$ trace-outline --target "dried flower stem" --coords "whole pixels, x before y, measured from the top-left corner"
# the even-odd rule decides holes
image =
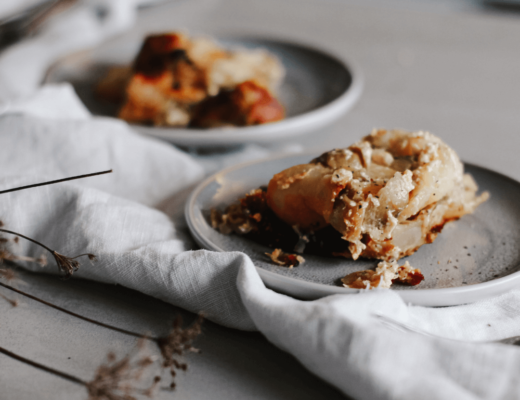
[[[4,300],[8,302],[14,307],[15,307],[19,304],[18,303],[16,300],[11,299],[6,296],[2,294],[0,294],[0,297],[4,299]]]
[[[26,358],[0,347],[0,353],[32,366],[86,387],[90,400],[136,400],[131,394],[139,392],[151,398],[161,379],[161,376],[155,376],[150,387],[145,390],[136,389],[133,384],[140,379],[145,369],[154,363],[153,357],[148,356],[137,360],[133,366],[130,354],[118,361],[113,353],[108,354],[107,363],[99,366],[93,380],[88,382],[74,376],[36,362]],[[150,337],[109,325],[77,314],[31,295],[4,283],[0,282],[0,286],[11,290],[43,304],[85,321],[132,336],[141,338],[141,343],[146,339],[154,341],[158,347],[163,357],[162,367],[170,369],[172,379],[170,387],[174,389],[175,385],[173,378],[176,374],[174,369],[186,370],[187,365],[178,361],[174,356],[182,356],[185,351],[198,351],[191,346],[193,341],[201,332],[202,315],[187,329],[182,329],[182,318],[176,317],[172,331],[165,337]],[[0,220],[0,231],[17,236],[14,241],[18,241],[18,236],[42,247],[52,254],[57,263],[59,270],[65,273],[65,277],[70,277],[79,267],[79,262],[74,259],[87,255],[90,260],[95,260],[95,255],[88,253],[78,255],[74,257],[67,257],[50,248],[38,241],[16,232],[1,228],[3,224]],[[4,190],[0,194],[77,179],[109,173],[113,170],[109,170],[91,174],[77,176]],[[0,277],[11,280],[14,275],[9,273],[5,270],[0,270]],[[4,251],[3,256],[0,260],[12,260],[10,253]],[[17,302],[9,299],[0,292],[0,296],[15,306]],[[17,257],[18,260],[37,261],[31,258],[22,257]]]
[[[175,369],[186,371],[187,367],[187,363],[179,362],[176,357],[184,355],[184,351],[199,352],[199,350],[193,347],[192,344],[195,339],[201,332],[201,326],[204,318],[199,314],[198,318],[187,328],[182,328],[182,319],[179,314],[173,323],[173,328],[168,335],[160,338],[157,343],[162,355],[163,359],[162,367],[166,369],[169,369],[171,377],[170,389],[174,389],[176,386],[174,379],[176,375]]]
[[[21,356],[10,351],[0,346],[0,352],[12,358],[30,365],[34,367],[56,375],[73,382],[86,386],[87,382],[80,379],[76,377],[55,369],[46,366]]]
[[[179,315],[174,320],[172,330],[165,336],[158,337],[146,336],[85,317],[60,307],[1,282],[0,286],[8,289],[62,312],[90,323],[128,335],[139,338],[141,343],[145,340],[153,341],[159,348],[162,358],[162,368],[169,370],[171,376],[170,389],[174,389],[176,385],[175,380],[176,374],[175,369],[186,371],[187,364],[179,361],[177,357],[183,356],[185,352],[200,352],[192,346],[193,341],[200,335],[203,318],[201,314],[187,329],[182,327],[182,319]],[[134,379],[138,379],[144,368],[152,364],[151,357],[146,357],[140,360],[135,367],[131,367],[129,355],[116,363],[114,355],[110,353],[106,364],[100,366],[93,381],[87,382],[19,356],[0,347],[0,352],[39,368],[84,385],[88,390],[91,400],[111,399],[118,400],[136,400],[126,392],[120,397],[111,397],[107,395],[123,390],[125,386],[122,382],[132,381],[131,374],[133,368],[137,368],[138,374]],[[160,376],[156,376],[151,386],[141,393],[150,397],[160,381]],[[0,292],[0,296],[4,297]]]
[[[201,327],[203,320],[203,316],[199,314],[198,318],[187,328],[182,328],[182,318],[178,315],[173,323],[173,329],[165,336],[158,337],[148,336],[120,328],[88,318],[75,313],[55,305],[4,283],[0,282],[0,286],[6,288],[24,296],[72,316],[99,326],[119,332],[127,335],[154,342],[158,347],[163,358],[162,367],[169,370],[172,377],[170,388],[174,389],[176,385],[174,381],[176,374],[175,369],[183,370],[187,370],[187,364],[178,361],[175,357],[182,356],[186,351],[193,352],[200,352],[192,346],[192,343],[201,332]]]
[[[90,400],[135,400],[132,393],[139,393],[151,397],[160,380],[159,376],[154,377],[153,381],[149,388],[143,390],[134,387],[134,384],[138,382],[142,377],[144,370],[151,366],[154,362],[152,357],[146,356],[138,360],[132,364],[131,355],[126,356],[120,360],[116,360],[115,354],[109,352],[106,363],[100,365],[93,380],[88,382],[77,377],[39,363],[10,351],[0,346],[0,353],[36,368],[60,377],[74,383],[84,386],[88,392]]]
[[[1,228],[0,227],[0,231],[18,236],[19,236],[36,244],[42,247],[51,253],[51,255],[55,251],[51,249],[42,243],[23,235],[16,232]]]
[[[56,261],[59,271],[65,274],[64,278],[69,278],[73,273],[79,269],[79,262],[75,259],[83,256],[87,256],[90,260],[95,261],[96,258],[95,255],[88,253],[81,254],[73,257],[67,257],[48,247],[42,243],[36,240],[16,232],[1,228],[0,227],[0,232],[12,234],[21,237],[42,247],[51,253]]]
[[[29,185],[19,187],[0,191],[0,194],[2,194],[31,188],[48,185],[67,181],[85,178],[99,175],[106,174],[113,172],[113,169],[109,170],[88,174],[75,176],[61,179]]]
[[[182,320],[179,316],[174,322],[174,329],[166,337],[158,337],[150,336],[127,330],[89,318],[73,312],[39,298],[7,284],[0,282],[0,286],[10,290],[26,297],[74,317],[96,325],[122,333],[131,336],[138,338],[143,338],[157,343],[161,346],[163,344],[168,342],[168,338],[172,338],[176,337],[176,333],[180,333],[183,331],[181,327],[182,325]],[[186,329],[190,332],[189,339],[194,339],[200,332],[200,328],[203,318],[200,314],[198,318],[193,324],[193,325]]]
[[[135,332],[130,331],[107,324],[88,318],[65,309],[32,295],[6,284],[0,281],[0,286],[1,286],[17,293],[36,301],[60,311],[77,318],[85,321],[91,323],[134,337],[141,338],[143,337],[143,335]],[[160,338],[150,337],[145,337],[152,341],[156,341]]]

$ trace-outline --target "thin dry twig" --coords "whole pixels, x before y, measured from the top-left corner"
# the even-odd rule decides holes
[[[57,263],[58,269],[60,272],[64,273],[64,278],[67,279],[71,277],[79,268],[80,264],[76,259],[83,256],[87,256],[91,261],[96,261],[96,255],[89,253],[82,254],[72,257],[67,257],[48,247],[42,243],[38,241],[16,232],[2,228],[0,228],[0,232],[11,234],[21,237],[38,245],[42,247],[51,253]]]
[[[111,173],[114,171],[111,169],[109,170],[87,174],[70,177],[65,178],[51,181],[42,182],[40,183],[23,186],[0,191],[0,194],[2,194],[31,188],[59,183],[67,181],[75,180],[105,174]]]
[[[192,346],[194,340],[200,335],[203,316],[199,315],[197,319],[187,328],[182,328],[182,319],[179,315],[174,320],[172,329],[167,335],[162,337],[144,336],[140,333],[134,332],[120,328],[88,318],[70,311],[13,287],[0,281],[1,286],[22,295],[67,314],[102,327],[109,329],[128,335],[151,341],[157,344],[162,356],[162,367],[169,370],[172,377],[170,388],[174,389],[176,385],[174,381],[176,374],[176,370],[187,370],[187,364],[179,361],[176,357],[182,357],[187,351],[192,352],[198,352],[200,351]],[[14,271],[0,269],[0,279],[3,273],[6,276],[14,276]],[[153,391],[150,387],[149,392]]]
[[[79,384],[86,385],[86,382],[74,376],[36,362],[12,352],[0,346],[0,353],[8,356],[12,358],[39,369],[50,373],[68,380]]]
[[[135,400],[133,394],[140,393],[151,398],[162,377],[155,376],[150,387],[144,390],[135,389],[135,383],[140,380],[146,369],[154,363],[154,359],[150,356],[145,356],[133,361],[130,354],[118,361],[113,353],[108,354],[106,363],[99,366],[92,381],[86,382],[78,378],[35,362],[0,347],[0,353],[4,354],[33,366],[82,385],[87,388],[89,395],[89,400]],[[162,366],[169,369],[172,377],[170,388],[175,388],[174,378],[176,374],[175,369],[187,370],[187,364],[177,360],[176,356],[183,356],[186,351],[199,352],[192,345],[193,341],[201,333],[202,315],[188,328],[182,329],[182,319],[179,315],[174,321],[173,328],[168,335],[159,338],[147,337],[142,337],[140,344],[146,339],[153,341],[158,345],[163,359]],[[3,228],[3,224],[0,220],[0,232],[15,235],[14,242],[18,243],[19,236],[42,247],[51,253],[55,260],[60,271],[64,273],[66,278],[70,277],[79,267],[79,263],[76,259],[86,255],[91,261],[95,261],[95,255],[88,253],[72,257],[67,257],[48,247],[42,243],[26,236]],[[26,293],[9,285],[0,282],[0,286],[4,287],[66,313],[89,322],[133,336],[141,336],[134,332],[128,331],[81,316]],[[16,256],[6,250],[3,245],[9,241],[0,237],[0,261],[35,261],[45,265],[47,259],[43,256],[37,259],[26,257]],[[0,194],[76,179],[112,172],[113,170],[57,180],[0,191]],[[0,269],[0,278],[10,282],[15,276],[14,270],[6,269]],[[16,302],[0,294],[0,296],[15,305]]]
[[[83,256],[87,256],[92,262],[96,259],[95,255],[89,253],[80,255],[73,257],[68,257],[57,252],[44,245],[44,244],[28,237],[6,229],[0,229],[3,232],[15,235],[14,240],[17,244],[20,236],[42,247],[51,253],[56,261],[59,270],[64,273],[64,278],[69,278],[76,271],[77,271],[80,265],[76,259]],[[3,194],[27,189],[37,187],[90,177],[111,173],[114,171],[111,169],[109,170],[74,176],[60,179],[22,186],[0,191],[0,194]],[[23,261],[37,262],[44,266],[47,264],[47,259],[43,256],[36,259],[30,257],[16,256],[11,253],[4,248],[0,248],[0,261],[5,260],[16,261],[14,260]],[[0,245],[8,240],[4,238],[0,238]],[[4,224],[0,220],[0,228],[3,228]]]
[[[166,336],[158,337],[150,336],[124,329],[89,318],[73,312],[37,297],[5,283],[0,282],[0,286],[60,311],[72,316],[90,323],[128,335],[149,340],[157,343],[160,349],[164,347],[164,354],[168,359],[172,357],[168,355],[179,354],[172,349],[178,347],[178,340],[187,345],[189,339],[194,338],[201,333],[201,327],[204,317],[200,314],[195,322],[189,327],[185,329],[181,329],[182,323],[182,318],[178,315],[174,321],[172,330]],[[16,278],[16,274],[12,269],[0,269],[0,279],[4,279],[8,282]],[[191,347],[187,350],[197,352],[197,350]],[[178,335],[182,332],[183,338],[179,340]]]
[[[5,261],[23,261],[34,262],[38,263],[43,266],[46,265],[46,259],[44,255],[43,255],[36,259],[32,257],[20,256],[13,254],[8,248],[8,244],[13,241],[16,245],[19,241],[19,237],[15,236],[14,238],[10,240],[4,237],[0,237],[0,264]],[[3,223],[4,222],[0,221],[0,228],[3,227]]]
[[[89,394],[89,400],[135,400],[134,394],[143,394],[151,398],[162,377],[155,376],[151,385],[145,390],[137,389],[136,385],[143,375],[146,369],[154,364],[154,358],[148,355],[136,358],[131,354],[118,361],[113,353],[108,354],[107,361],[99,366],[93,380],[88,382],[81,379],[31,360],[0,347],[0,353],[30,365],[86,387]],[[60,271],[64,273],[66,278],[70,277],[79,267],[79,263],[76,259],[85,255],[92,261],[96,260],[95,255],[88,253],[70,257],[65,256],[50,248],[38,241],[13,231],[2,228],[4,224],[0,220],[0,232],[15,235],[14,242],[18,244],[19,236],[42,247],[51,253],[55,260]],[[141,337],[138,348],[142,349],[145,338],[138,334],[105,324],[76,314],[47,302],[4,283],[0,282],[1,286],[23,295],[66,313],[82,319],[129,335]],[[0,237],[0,263],[4,261],[30,261],[45,264],[47,259],[43,256],[37,259],[14,255],[5,248],[8,239]],[[92,174],[78,176],[0,191],[0,194],[76,179],[113,172],[109,170]],[[11,269],[1,269],[0,270],[0,279],[10,282],[16,277],[16,273]],[[0,296],[15,306],[17,302],[8,298],[0,293]],[[160,338],[151,338],[157,344]]]
[[[0,353],[44,371],[81,385],[85,387],[89,395],[89,400],[136,400],[135,395],[145,395],[151,398],[160,381],[160,376],[155,376],[149,387],[145,389],[141,389],[137,387],[147,369],[154,364],[154,359],[149,355],[137,356],[131,353],[117,361],[115,354],[111,352],[107,354],[107,360],[99,366],[94,377],[91,381],[86,381],[77,377],[56,369],[47,366],[0,347]],[[138,346],[139,352],[143,347],[141,341]]]
[[[83,385],[87,388],[89,395],[89,400],[135,400],[134,394],[141,394],[148,397],[152,397],[161,380],[160,376],[155,376],[150,386],[146,390],[135,389],[134,383],[140,380],[144,372],[155,360],[150,356],[141,357],[132,363],[133,355],[127,355],[118,361],[113,353],[108,353],[106,362],[99,367],[93,380],[88,382],[53,369],[16,355],[0,347],[0,352],[56,375]],[[177,357],[181,357],[187,352],[200,352],[192,346],[193,342],[200,334],[203,318],[202,314],[187,328],[182,328],[182,319],[179,315],[174,320],[172,329],[166,336],[156,338],[142,335],[106,324],[81,316],[26,293],[9,285],[0,282],[0,286],[4,287],[56,309],[89,322],[132,336],[140,337],[138,349],[142,349],[144,340],[149,340],[155,342],[159,348],[162,358],[162,368],[169,369],[171,377],[170,389],[174,389],[177,385],[174,381],[176,370],[187,370],[187,363],[178,361]],[[9,279],[16,277],[14,271],[6,269],[0,269],[0,276]]]
[[[60,311],[72,316],[94,324],[128,335],[140,338],[144,336],[142,334],[130,331],[120,328],[88,318],[63,308],[46,301],[23,291],[0,281],[0,286],[22,295],[36,301]],[[158,338],[151,337],[147,337],[147,339],[154,341],[158,341]],[[0,269],[0,278],[2,278],[2,269]],[[12,271],[13,275],[15,271],[9,270],[6,271]]]

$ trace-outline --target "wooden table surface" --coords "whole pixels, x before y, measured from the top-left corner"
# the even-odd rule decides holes
[[[397,127],[428,130],[440,136],[456,150],[463,160],[490,168],[520,180],[520,25],[520,16],[483,8],[468,1],[447,2],[371,1],[268,0],[258,1],[223,0],[194,0],[176,2],[142,11],[137,26],[128,35],[142,36],[146,32],[184,28],[190,32],[216,34],[243,33],[286,39],[318,46],[356,63],[363,73],[365,85],[360,101],[353,110],[334,125],[316,135],[310,135],[297,140],[305,147],[318,150],[349,145],[375,127]],[[259,334],[236,331],[206,322],[197,345],[203,353],[188,355],[189,370],[178,375],[178,387],[174,392],[160,391],[157,399],[340,399],[346,396],[308,372],[290,356],[275,347]],[[20,306],[13,308],[6,302],[0,301],[0,346],[89,381],[109,350],[124,354],[135,345],[135,339],[76,319],[19,295]],[[178,311],[189,321],[193,316],[162,302],[128,289],[79,280],[63,281],[54,276],[21,273],[23,290],[83,315],[135,331],[163,334]],[[0,355],[0,399],[18,400],[25,399],[84,399],[88,396],[82,387],[4,356]],[[10,291],[0,288],[0,293],[12,297]]]

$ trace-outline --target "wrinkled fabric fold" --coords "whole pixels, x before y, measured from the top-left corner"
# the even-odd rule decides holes
[[[274,344],[295,356],[307,368],[348,395],[361,399],[412,399],[419,398],[438,399],[451,398],[472,399],[516,398],[520,393],[520,382],[516,378],[520,368],[520,349],[496,344],[475,344],[394,331],[379,323],[375,315],[379,314],[444,337],[469,341],[495,340],[520,333],[520,290],[470,305],[434,309],[406,305],[395,291],[376,290],[353,295],[335,295],[315,301],[301,301],[265,288],[250,258],[239,252],[219,253],[196,249],[182,216],[183,203],[189,190],[206,174],[197,160],[169,145],[133,133],[125,124],[106,118],[76,119],[46,119],[18,113],[0,116],[0,161],[3,173],[0,182],[0,190],[66,175],[114,167],[114,174],[0,195],[0,217],[7,227],[38,240],[68,256],[88,252],[96,254],[99,261],[92,263],[85,259],[73,277],[126,286],[193,312],[203,312],[208,319],[228,327],[245,330],[259,330]],[[18,254],[39,257],[44,250],[22,239],[13,250]],[[52,261],[47,267],[24,262],[24,267],[38,272],[59,273]]]
[[[444,316],[448,323],[455,323],[451,318],[458,307],[445,313],[445,309],[425,309],[421,307],[407,307],[397,294],[389,290],[366,292],[356,295],[336,295],[310,302],[299,301],[266,289],[255,270],[245,265],[240,271],[237,283],[246,308],[258,329],[274,344],[292,354],[309,370],[356,399],[499,399],[517,398],[520,393],[520,382],[513,377],[520,372],[520,348],[497,344],[475,344],[394,331],[379,324],[373,315],[382,314],[397,320],[408,320],[413,316],[418,324],[425,324],[429,321],[427,315],[437,314],[435,319]],[[520,293],[516,292],[503,296],[514,301]],[[478,303],[484,307],[492,307],[494,300]],[[520,316],[516,314],[514,325],[520,323]],[[474,324],[466,327],[468,332],[474,328]],[[436,329],[442,331],[442,324]]]

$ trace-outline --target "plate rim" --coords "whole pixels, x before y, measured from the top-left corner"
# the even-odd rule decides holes
[[[488,281],[471,285],[448,288],[420,289],[412,291],[403,291],[395,290],[391,291],[397,293],[404,301],[418,305],[431,306],[446,306],[470,303],[488,297],[499,294],[511,289],[515,286],[516,281],[520,280],[520,270],[508,275]],[[330,295],[341,294],[354,294],[364,292],[368,290],[346,288],[307,281],[275,273],[254,265],[260,276],[266,285],[278,291],[302,298],[315,299]],[[201,191],[205,188],[219,176],[225,175],[248,166],[265,163],[287,158],[307,155],[311,157],[316,155],[317,151],[306,151],[301,153],[287,154],[281,154],[259,160],[255,160],[231,166],[215,173],[200,182],[191,193],[185,205],[185,217],[190,231],[197,243],[204,249],[221,252],[228,252],[214,244],[202,235],[197,228],[193,213],[196,200]],[[520,182],[503,174],[475,164],[463,162],[464,166],[471,166],[498,175],[516,185],[520,186]],[[283,284],[295,285],[299,287],[287,290]],[[311,291],[315,294],[305,294],[307,290]],[[439,298],[432,302],[431,296]],[[488,290],[487,294],[479,293]]]

